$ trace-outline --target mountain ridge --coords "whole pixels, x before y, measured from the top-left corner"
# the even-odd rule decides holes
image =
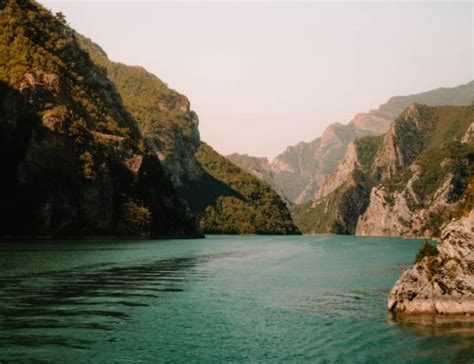
[[[180,197],[184,199],[198,217],[206,233],[226,233],[299,234],[299,230],[294,225],[287,206],[279,201],[280,197],[276,194],[263,182],[240,169],[228,166],[217,152],[200,140],[199,127],[199,119],[196,113],[191,110],[189,99],[173,90],[169,89],[163,81],[143,68],[125,65],[108,59],[102,49],[90,40],[77,34],[83,49],[88,51],[95,63],[106,69],[108,75],[117,87],[127,108],[137,120],[146,143],[155,153],[168,173]],[[232,223],[223,223],[221,214],[227,216]],[[259,216],[268,216],[269,224],[264,223]],[[225,170],[228,174],[221,174],[218,168]],[[235,179],[239,179],[241,183],[234,183]]]
[[[380,135],[385,133],[393,120],[411,103],[420,103],[434,106],[446,104],[459,105],[468,105],[474,101],[474,80],[455,87],[443,87],[421,93],[404,96],[394,96],[390,98],[376,109],[365,113],[357,113],[350,122],[346,124],[337,123],[331,124],[324,130],[322,136],[307,142],[300,142],[292,146],[287,147],[285,151],[276,156],[270,164],[273,179],[266,181],[274,186],[285,197],[293,203],[298,204],[313,200],[318,193],[318,189],[325,179],[337,166],[344,156],[349,143],[357,138],[369,135]],[[233,159],[238,164],[244,169],[248,166],[248,162],[243,162],[244,156]],[[252,173],[252,167],[247,170]]]
[[[371,136],[356,140],[353,144],[359,148],[349,148],[346,157],[325,182],[317,199],[295,208],[294,214],[295,222],[305,232],[327,232],[363,235],[380,235],[418,237],[437,237],[444,223],[473,207],[473,195],[472,191],[474,180],[473,162],[474,158],[474,139],[472,133],[474,121],[474,106],[431,106],[412,104],[394,121],[385,135],[376,137]]]

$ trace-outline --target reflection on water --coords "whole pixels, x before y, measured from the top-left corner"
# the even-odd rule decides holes
[[[416,331],[419,334],[427,336],[454,335],[461,336],[474,340],[474,316],[462,315],[446,315],[424,314],[418,314],[388,313],[388,321],[405,329]]]
[[[449,350],[456,353],[452,362],[467,363],[474,363],[474,317],[466,315],[452,315],[418,314],[388,313],[388,322],[393,325],[396,325],[409,334],[415,334],[419,337],[434,338],[443,338],[449,342]]]
[[[181,258],[161,260],[132,265],[122,266],[114,264],[103,264],[50,272],[0,277],[0,318],[0,347],[23,346],[65,346],[75,348],[83,348],[92,343],[88,338],[66,337],[63,330],[111,330],[117,321],[128,320],[131,314],[130,308],[147,306],[151,298],[156,305],[161,294],[178,292],[182,292],[182,283],[191,279],[195,280],[207,273],[195,269],[198,263],[209,258],[205,257],[186,257]]]

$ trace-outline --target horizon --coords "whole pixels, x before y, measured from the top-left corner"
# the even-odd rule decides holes
[[[268,3],[218,3],[146,2],[138,4],[130,2],[92,2],[40,1],[43,5],[55,12],[62,11],[72,27],[101,46],[113,61],[142,66],[189,99],[193,110],[199,115],[201,139],[224,155],[235,153],[267,158],[270,162],[288,147],[320,137],[327,126],[333,123],[347,124],[355,114],[375,109],[391,97],[415,94],[439,88],[449,88],[470,82],[473,78],[473,50],[472,3]]]

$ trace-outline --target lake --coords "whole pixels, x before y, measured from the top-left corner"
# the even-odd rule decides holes
[[[386,296],[403,270],[411,264],[420,245],[419,241],[394,238],[376,238],[316,235],[312,236],[210,236],[202,240],[37,242],[4,243],[0,245],[0,362],[115,363],[194,362],[204,363],[225,362],[400,363],[461,362],[472,363],[474,359],[474,323],[471,317],[452,318],[431,316],[395,317],[386,311]]]

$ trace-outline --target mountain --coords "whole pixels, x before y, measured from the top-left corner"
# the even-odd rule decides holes
[[[469,212],[474,205],[474,106],[439,106],[433,107],[412,103],[392,124],[384,136],[369,136],[355,140],[349,147],[343,160],[322,185],[315,200],[297,207],[294,212],[295,222],[304,232],[328,232],[364,235],[421,236],[432,237],[439,236],[441,227],[452,218]]]
[[[325,178],[337,165],[344,155],[348,143],[357,137],[374,133],[374,132],[368,129],[360,129],[353,124],[344,125],[339,123],[330,125],[326,128],[322,136],[310,142],[301,142],[294,146],[289,147],[272,161],[271,167],[275,182],[275,184],[289,200],[297,204],[313,199],[319,185]]]
[[[274,179],[268,159],[264,157],[262,158],[250,156],[247,154],[243,154],[233,153],[225,157],[234,164],[253,175],[259,179],[268,183],[269,185],[273,186],[273,179]]]
[[[171,89],[157,77],[140,67],[134,67],[110,61],[104,51],[90,40],[77,34],[81,47],[88,52],[94,63],[106,72],[109,78],[116,86],[126,108],[137,121],[146,144],[161,161],[180,197],[184,199],[198,217],[204,232],[210,233],[275,234],[297,234],[300,232],[293,223],[289,210],[278,195],[265,183],[238,168],[200,140],[198,115],[190,109],[190,103],[186,97]]]
[[[107,76],[105,71],[92,62],[88,54],[81,49],[74,33],[65,23],[61,16],[56,17],[41,6],[31,1],[0,1],[0,162],[3,167],[0,192],[4,216],[0,223],[0,234],[4,236],[146,236],[173,236],[194,237],[202,236],[196,219],[179,197],[156,155],[143,138],[136,121],[122,102],[119,92]]]
[[[288,206],[291,206],[292,204],[286,197],[277,185],[272,171],[271,166],[267,158],[263,157],[254,157],[247,154],[243,154],[234,153],[226,156],[226,158],[234,164],[239,167],[243,170],[251,174],[260,180],[266,182],[271,188],[275,190]]]
[[[321,184],[325,179],[338,165],[344,157],[349,143],[357,138],[369,135],[380,135],[386,133],[391,123],[410,103],[419,103],[433,106],[442,105],[469,105],[474,99],[474,80],[466,84],[452,88],[441,88],[423,93],[406,96],[394,96],[376,110],[355,115],[351,122],[345,125],[338,123],[329,125],[324,131],[322,136],[309,142],[301,142],[294,146],[289,147],[272,161],[270,165],[270,173],[262,174],[261,178],[271,185],[285,197],[294,203],[301,204],[314,199]],[[232,160],[242,168],[252,173],[252,165],[235,158]]]
[[[228,189],[228,191],[221,191],[213,196],[208,194],[196,194],[196,198],[200,196],[202,200],[197,203],[206,206],[200,220],[203,230],[210,233],[219,233],[223,231],[228,233],[285,234],[299,234],[299,231],[293,223],[289,210],[278,194],[266,184],[262,183],[259,179],[237,167],[204,143],[203,142],[196,152],[196,157],[201,166],[208,172],[210,176]],[[198,184],[192,187],[200,191],[214,190],[217,185],[212,179],[207,179],[202,187]]]

